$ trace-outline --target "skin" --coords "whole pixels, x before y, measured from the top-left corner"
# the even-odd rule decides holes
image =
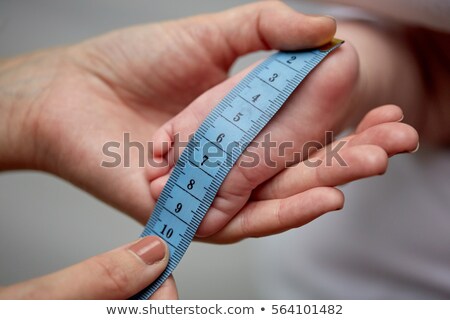
[[[425,143],[448,147],[450,139],[450,109],[448,108],[450,75],[447,67],[450,63],[450,56],[443,54],[450,49],[449,35],[432,31],[403,26],[385,26],[352,21],[341,23],[337,34],[338,38],[347,39],[346,43],[315,69],[298,91],[292,96],[283,108],[255,140],[261,143],[263,135],[269,132],[274,141],[292,141],[295,147],[290,152],[301,151],[303,146],[310,141],[323,141],[323,132],[330,130],[336,132],[358,122],[361,117],[376,106],[391,103],[405,106],[405,121],[417,127]],[[221,188],[208,215],[203,221],[197,233],[197,237],[209,237],[228,223],[241,210],[257,187],[282,171],[286,163],[286,157],[278,157],[275,161],[278,166],[268,167],[263,162],[252,168],[246,168],[239,166],[231,171]],[[230,90],[246,71],[240,74],[206,93],[175,117],[167,122],[154,136],[158,146],[164,142],[172,143],[175,134],[180,134],[184,139],[195,130],[210,110],[203,107],[203,101],[212,106],[217,103],[214,91]],[[170,171],[152,183],[152,195],[156,200],[169,176]],[[240,163],[250,160],[245,155],[240,158]],[[408,150],[413,150],[416,146],[412,140]],[[258,151],[260,157],[265,157],[261,147]],[[166,150],[160,150],[162,156],[166,156]],[[414,132],[406,134],[412,136]]]
[[[132,140],[142,142],[155,141],[156,148],[151,156],[163,160],[174,150],[157,146],[162,142],[172,142],[174,134],[179,133],[185,138],[194,131],[211,109],[247,72],[228,78],[229,67],[239,56],[256,50],[275,49],[291,50],[316,47],[326,43],[333,37],[336,27],[334,19],[326,17],[309,17],[293,11],[280,2],[264,2],[236,8],[221,13],[119,30],[69,47],[51,49],[2,61],[0,65],[0,170],[31,169],[47,171],[63,178],[82,188],[141,222],[146,222],[171,168],[139,167],[137,153],[131,154],[131,167],[106,168],[99,165],[104,159],[101,146],[108,141],[121,141],[124,132],[130,133]],[[300,226],[327,212],[341,208],[345,199],[335,185],[382,173],[386,170],[389,156],[415,150],[418,143],[418,133],[410,126],[399,122],[403,117],[403,110],[391,104],[369,112],[352,135],[347,136],[341,156],[348,163],[347,168],[333,162],[331,166],[310,167],[304,161],[285,169],[285,158],[275,157],[277,167],[233,168],[200,228],[198,235],[202,240],[219,243],[235,242],[247,237],[265,236]],[[308,140],[322,141],[325,130],[340,130],[354,114],[350,102],[360,94],[361,66],[355,48],[349,44],[341,47],[320,65],[264,130],[263,134],[270,131],[274,140],[293,141],[297,150]],[[90,260],[48,276],[0,289],[0,297],[39,298],[124,298],[133,294],[153,281],[155,275],[163,270],[163,262],[146,277],[141,277],[142,264],[136,263],[132,273],[124,262],[130,260],[128,247],[123,248],[91,259],[99,259],[107,272],[100,273],[98,287],[91,296],[82,289],[97,278],[95,263]],[[177,297],[174,281],[170,278],[155,297],[172,298]],[[116,283],[123,273],[129,275],[112,295],[105,283]],[[309,160],[325,159],[324,148],[311,155]],[[60,292],[58,284],[65,282],[66,291]],[[47,283],[45,296],[42,292],[43,283]],[[301,173],[303,179],[292,180]],[[83,279],[74,284],[72,279]]]
[[[165,242],[155,236],[144,238],[89,259],[54,273],[12,285],[0,289],[0,299],[87,299],[91,300],[98,299],[126,299],[143,289],[163,272],[167,265],[169,257],[169,252]],[[131,248],[137,242],[151,240],[161,242],[165,251],[162,260],[149,264],[138,256]],[[172,276],[165,281],[165,283],[152,295],[151,299],[176,299],[178,296],[176,286]]]

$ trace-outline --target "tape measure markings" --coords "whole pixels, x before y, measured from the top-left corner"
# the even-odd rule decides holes
[[[170,275],[183,256],[204,216],[209,209],[221,185],[232,167],[247,147],[277,112],[292,93],[313,68],[319,64],[330,52],[342,44],[341,40],[335,40],[326,47],[308,51],[276,53],[261,63],[246,76],[225,96],[206,118],[194,134],[181,154],[156,204],[153,212],[141,236],[158,235],[169,244],[170,257],[167,268],[157,280],[132,298],[137,299],[148,299]],[[211,145],[223,152],[215,154],[215,166],[203,165],[210,161],[210,153],[204,153],[206,146],[208,151]]]

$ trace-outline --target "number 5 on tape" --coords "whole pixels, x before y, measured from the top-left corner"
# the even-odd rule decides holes
[[[135,299],[148,299],[172,273],[186,251],[194,236],[199,225],[212,203],[224,179],[244,150],[276,113],[305,77],[332,51],[344,42],[335,38],[330,44],[318,49],[294,52],[277,52],[254,69],[235,87],[225,97],[210,113],[195,133],[178,160],[174,169],[157,202],[153,212],[141,236],[156,235],[168,242],[170,256],[167,268],[151,285],[133,297]],[[212,149],[216,151],[214,157],[207,153]]]

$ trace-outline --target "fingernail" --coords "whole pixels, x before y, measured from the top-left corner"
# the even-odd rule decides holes
[[[420,146],[420,143],[418,143],[415,149],[409,153],[415,153],[419,150]]]
[[[322,18],[332,19],[335,23],[337,22],[336,18],[330,15],[321,15]]]
[[[399,120],[396,121],[399,122],[403,121],[404,117],[403,113],[401,117]]]
[[[158,237],[154,236],[149,236],[140,240],[136,243],[132,245],[129,249],[130,250],[143,260],[146,264],[151,265],[163,260],[166,255],[166,247],[162,240]]]
[[[323,16],[331,19],[335,21],[336,21],[336,18],[334,16],[328,15]]]
[[[336,18],[330,15],[320,15],[310,14],[311,17],[323,19],[324,18],[328,19],[332,19],[335,23],[337,21]]]

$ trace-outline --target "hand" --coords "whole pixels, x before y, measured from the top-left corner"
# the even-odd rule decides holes
[[[140,158],[136,149],[132,149],[129,169],[123,166],[123,149],[118,150],[122,156],[122,163],[113,169],[99,166],[106,158],[102,151],[103,145],[109,141],[122,142],[124,133],[130,133],[130,138],[145,146],[157,128],[185,107],[203,92],[225,80],[230,67],[237,57],[252,51],[268,49],[297,49],[320,46],[331,39],[335,30],[335,22],[330,18],[305,16],[290,9],[280,2],[263,2],[237,8],[225,12],[158,24],[139,26],[113,32],[74,46],[45,51],[9,60],[0,65],[0,121],[5,122],[0,124],[0,169],[27,168],[44,170],[61,176],[142,222],[146,222],[155,203],[150,195],[149,181],[164,173],[148,164],[145,157],[144,166],[139,166]],[[212,91],[216,102],[230,86],[230,82]],[[206,102],[197,100],[196,108],[210,109]],[[190,129],[194,130],[197,122],[189,118]]]
[[[118,248],[52,274],[6,287],[0,288],[0,299],[125,299],[132,296],[152,283],[166,268],[168,260],[168,250],[165,243],[157,237],[152,236],[143,238],[133,243]],[[164,283],[152,296],[151,299],[177,299],[177,292],[174,280],[171,276]]]
[[[294,152],[298,152],[310,141],[324,142],[325,131],[339,130],[351,112],[349,108],[349,101],[358,82],[358,58],[351,45],[343,44],[340,48],[331,53],[308,77],[298,90],[294,92],[282,108],[254,140],[259,146],[263,146],[263,137],[270,133],[271,142],[291,142],[292,148],[287,149],[283,156],[277,153],[278,147],[271,150],[271,160],[274,165],[267,165],[267,161],[261,161],[250,167],[241,164],[252,162],[253,158],[244,153],[237,162],[226,178],[217,195],[207,215],[197,231],[197,235],[201,237],[210,236],[226,225],[243,207],[255,188],[278,173],[285,167],[287,159],[292,158]],[[176,145],[170,149],[160,147],[166,145],[173,145],[176,141],[174,137],[178,134],[180,141],[187,141],[189,136],[197,129],[201,122],[226,93],[230,91],[244,76],[249,70],[244,71],[209,90],[194,101],[186,108],[157,131],[154,138],[155,144],[154,155],[164,158],[175,158],[172,154],[174,149],[181,149]],[[159,195],[162,183],[156,179],[152,185],[152,194],[155,200]],[[265,148],[259,147],[251,151],[260,159],[266,160]],[[166,174],[159,178],[165,183],[170,173],[168,169]]]
[[[376,31],[356,23],[347,23],[340,27],[342,38],[354,40],[357,51],[349,41],[335,51],[317,67],[269,124],[255,140],[260,146],[265,135],[270,132],[273,142],[292,142],[294,146],[283,156],[271,155],[276,165],[268,167],[263,160],[250,169],[239,164],[253,160],[244,154],[227,177],[218,194],[209,212],[199,228],[197,237],[209,237],[225,226],[244,206],[254,189],[278,173],[285,167],[286,158],[292,158],[292,153],[299,151],[311,141],[323,142],[325,131],[339,132],[342,128],[354,123],[375,106],[392,101],[399,101],[407,107],[407,119],[416,123],[419,116],[425,113],[418,112],[419,108],[434,109],[426,106],[436,100],[431,98],[425,104],[420,84],[423,77],[417,74],[417,67],[412,60],[413,53],[407,52],[404,41],[397,42],[392,46],[393,39],[380,30]],[[165,125],[155,135],[156,145],[169,144],[174,141],[174,135],[179,134],[184,141],[195,130],[213,106],[246,74],[247,70],[208,91]],[[161,185],[168,179],[168,173],[152,183],[152,195],[156,200],[161,190]],[[171,152],[161,148],[156,155],[172,159]],[[264,159],[264,149],[260,148],[256,150],[259,159]],[[439,126],[435,131],[445,131],[446,126]],[[398,86],[400,76],[406,80],[402,82],[402,86]],[[441,89],[437,100],[443,101]],[[442,108],[442,103],[438,103],[436,108]],[[441,120],[445,122],[445,111]],[[379,64],[380,59],[387,63]],[[445,88],[440,84],[437,89]]]
[[[331,143],[318,150],[306,160],[284,169],[274,177],[254,189],[249,200],[243,207],[225,226],[208,237],[197,238],[202,241],[220,243],[231,243],[250,237],[258,237],[271,235],[304,225],[325,213],[343,208],[344,202],[344,197],[341,191],[334,187],[356,180],[385,173],[388,165],[388,158],[399,153],[416,151],[418,144],[418,135],[415,129],[408,125],[400,122],[403,118],[403,112],[398,106],[388,105],[371,110],[361,121],[354,133]],[[163,188],[166,181],[162,178],[155,181],[153,187],[156,193]],[[339,158],[333,159],[326,155],[334,146],[338,151]]]

